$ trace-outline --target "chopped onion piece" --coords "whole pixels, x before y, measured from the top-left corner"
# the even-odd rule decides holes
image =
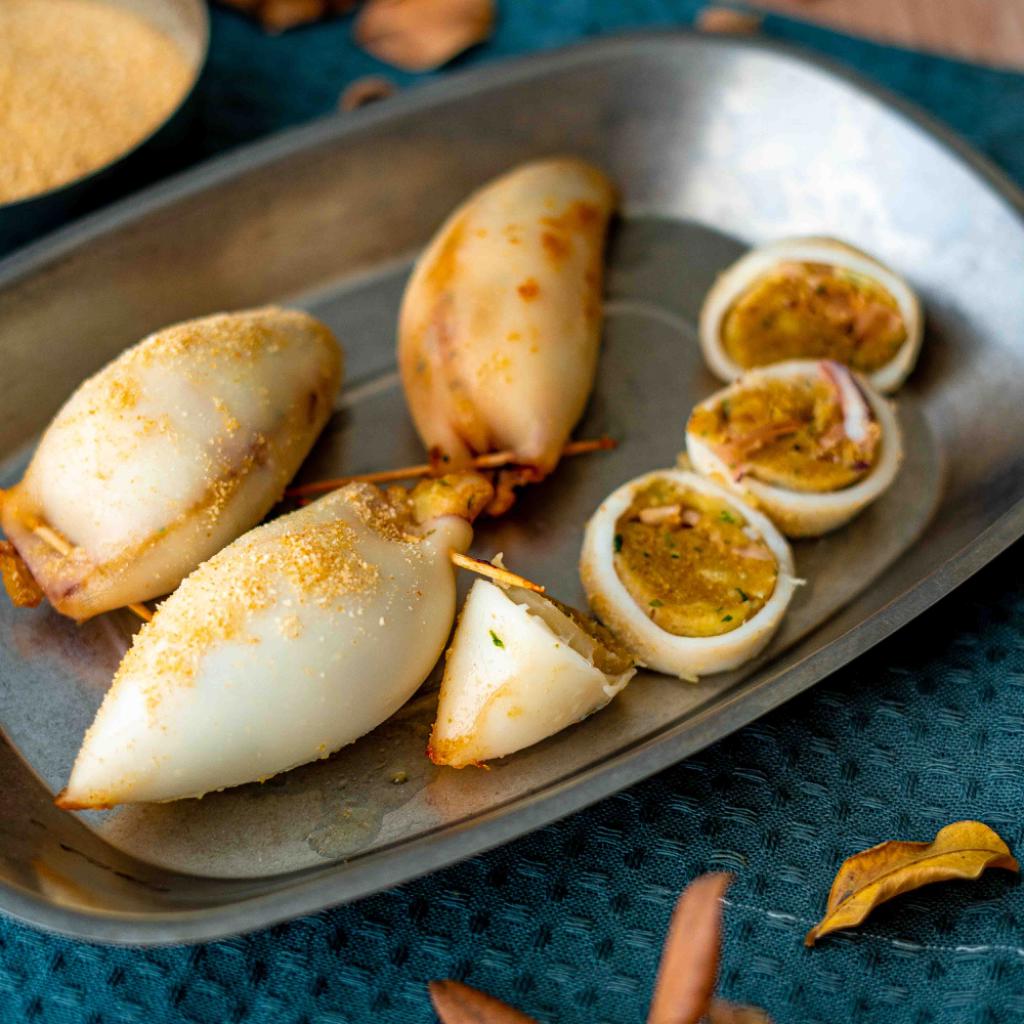
[[[830,360],[825,360],[820,363],[822,375],[835,388],[844,418],[844,428],[847,437],[856,443],[862,443],[867,439],[872,416],[870,408],[855,379],[847,367]]]

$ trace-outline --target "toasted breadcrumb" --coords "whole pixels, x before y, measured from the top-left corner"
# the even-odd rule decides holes
[[[139,143],[163,122],[182,99],[194,77],[194,68],[173,40],[131,10],[99,0],[4,0],[0,5],[0,202],[11,202],[63,185],[101,167]]]

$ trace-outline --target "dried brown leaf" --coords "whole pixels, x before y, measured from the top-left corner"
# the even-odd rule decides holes
[[[357,19],[354,32],[356,42],[378,59],[407,71],[419,72],[439,67],[466,49],[488,38],[494,25],[494,0],[368,0]]]
[[[728,7],[710,6],[702,9],[697,13],[696,24],[698,29],[704,32],[719,34],[754,34],[760,29],[763,19],[757,14]]]
[[[281,32],[287,29],[319,20],[328,12],[325,0],[263,0],[259,9],[259,19],[264,28],[271,32]]]
[[[677,903],[669,928],[647,1024],[772,1024],[764,1010],[713,998],[712,994],[717,974],[721,936],[722,896],[733,878],[727,873],[702,875],[688,886]],[[532,1018],[488,995],[458,981],[430,981],[428,988],[435,1011],[443,1024],[537,1024]]]
[[[388,79],[380,76],[365,76],[350,83],[343,91],[339,99],[339,106],[342,111],[350,112],[393,95],[396,91],[396,85]]]
[[[319,20],[329,14],[343,14],[351,12],[357,4],[357,0],[221,0],[222,3],[256,17],[267,31],[273,33],[284,31],[289,28]]]
[[[961,821],[943,827],[931,842],[886,842],[854,855],[841,866],[831,888],[825,917],[807,933],[805,944],[812,947],[816,940],[833,931],[858,925],[881,903],[926,884],[955,879],[977,879],[986,868],[998,868],[1018,872],[1020,866],[1001,837],[985,824],[975,821]]]
[[[497,999],[469,986],[454,980],[430,981],[428,989],[435,1011],[443,1024],[537,1024],[533,1019]]]
[[[731,1003],[720,999],[713,999],[706,1017],[708,1024],[771,1024],[771,1018],[761,1009],[756,1007]]]
[[[648,1017],[648,1024],[697,1024],[708,1012],[717,975],[721,938],[722,897],[733,877],[726,873],[712,873],[698,877],[684,890],[674,910],[663,952]]]
[[[19,607],[37,607],[43,598],[43,593],[28,567],[12,544],[6,541],[0,541],[0,576],[12,603]]]

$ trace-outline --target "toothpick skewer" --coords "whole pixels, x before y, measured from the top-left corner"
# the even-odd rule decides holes
[[[71,554],[73,548],[64,538],[47,526],[40,524],[33,527],[33,532],[42,540],[61,555],[66,557]]]
[[[46,525],[40,524],[33,528],[34,534],[60,554],[66,557],[72,553],[73,547],[66,539]],[[154,615],[146,605],[134,603],[125,606],[140,619],[145,622],[151,621]]]
[[[538,593],[545,593],[545,587],[527,579],[501,566],[453,551],[449,555],[454,565],[493,580],[503,585],[520,587]]]
[[[546,591],[543,586],[500,566],[453,551],[450,555],[451,561],[457,566],[505,585],[521,587],[539,593]],[[33,533],[64,557],[72,552],[73,548],[64,538],[47,526],[40,524],[33,528]],[[153,614],[145,604],[130,604],[125,606],[140,619],[147,622],[152,620]]]
[[[287,497],[300,497],[332,491],[353,482],[384,483],[430,476],[437,474],[437,467],[429,462],[411,466],[362,474],[357,474],[308,483],[287,489],[285,493]],[[562,456],[572,456],[616,448],[617,442],[608,437],[569,442],[562,451]],[[515,464],[519,456],[514,452],[506,450],[474,457],[471,466],[476,469],[496,469]]]
[[[352,482],[380,483],[429,476],[437,471],[430,463],[414,466],[315,482],[290,489],[285,493],[290,496],[300,496],[331,491]],[[517,586],[542,594],[544,587],[504,568],[473,557],[452,552],[450,556],[454,565],[508,586]],[[614,448],[617,442],[607,437],[571,442],[563,450],[563,457]],[[73,547],[65,538],[43,523],[32,528],[35,535],[64,557],[72,553]],[[495,469],[514,463],[516,456],[511,450],[478,456],[472,461],[475,469]],[[152,621],[153,614],[146,605],[134,603],[125,606],[144,622]]]

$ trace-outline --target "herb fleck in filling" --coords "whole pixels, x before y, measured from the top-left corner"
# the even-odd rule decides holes
[[[722,635],[740,627],[762,608],[775,589],[779,567],[774,555],[734,506],[715,497],[662,479],[653,481],[637,491],[631,505],[616,523],[616,537],[622,537],[613,556],[616,572],[633,599],[659,627],[675,635],[697,637]]]

